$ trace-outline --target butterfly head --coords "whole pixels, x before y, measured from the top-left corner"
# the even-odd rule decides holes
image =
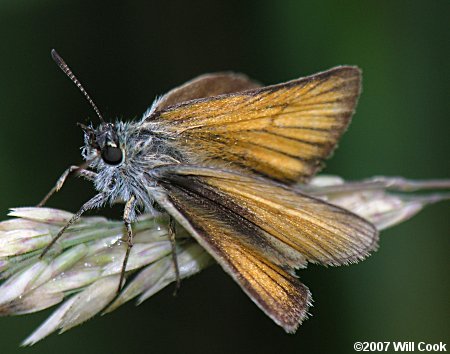
[[[126,141],[132,139],[126,131],[130,131],[130,126],[118,121],[117,123],[102,123],[96,128],[79,124],[84,132],[84,145],[82,149],[82,156],[86,161],[90,169],[96,172],[93,182],[96,189],[108,196],[109,202],[114,203],[118,200],[129,200],[131,196],[135,196],[138,208],[145,209],[145,205],[151,205],[151,202],[146,194],[144,189],[135,180],[132,176],[141,176],[143,171],[137,163],[135,157],[126,146]]]
[[[124,161],[125,154],[124,149],[124,144],[120,140],[120,134],[117,126],[111,123],[106,123],[101,125],[96,129],[91,126],[86,126],[82,124],[79,124],[84,132],[84,137],[85,145],[83,151],[83,155],[86,160],[96,160],[100,157],[105,165],[114,166],[121,165]]]

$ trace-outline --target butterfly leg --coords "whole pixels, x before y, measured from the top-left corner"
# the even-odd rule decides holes
[[[175,296],[177,292],[180,287],[180,280],[181,282],[180,273],[176,250],[176,228],[175,219],[171,216],[169,216],[168,234],[171,245],[172,251],[172,256],[176,279],[176,287],[174,293]]]
[[[58,233],[45,248],[40,256],[41,260],[45,255],[56,242],[70,226],[74,223],[80,218],[82,214],[88,210],[96,208],[103,204],[106,200],[106,196],[102,193],[95,196],[83,205],[76,214],[75,213],[67,223]]]
[[[126,239],[127,247],[121,270],[119,284],[117,292],[119,293],[124,283],[126,267],[132,246],[133,246],[133,234],[131,225],[132,219],[132,214],[134,214],[136,203],[136,199],[133,195],[127,202],[124,210],[123,219],[127,232],[127,237]]]
[[[85,164],[79,166],[74,165],[67,168],[57,181],[55,185],[40,202],[37,206],[42,207],[48,200],[52,195],[60,190],[64,184],[67,178],[72,175],[75,174],[79,175],[87,179],[92,181],[96,177],[96,173],[85,169]]]

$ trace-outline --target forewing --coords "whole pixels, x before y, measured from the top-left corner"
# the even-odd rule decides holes
[[[157,202],[178,220],[236,281],[249,296],[263,311],[288,332],[294,332],[306,315],[310,301],[309,291],[294,275],[293,268],[303,266],[306,261],[335,265],[344,264],[362,259],[377,246],[377,231],[370,223],[347,211],[263,179],[252,178],[235,173],[192,166],[165,166],[149,172],[151,178],[157,180],[157,187],[151,191]]]
[[[166,107],[153,113],[144,124],[144,128],[166,137],[169,145],[180,153],[186,163],[207,166],[221,166],[228,169],[243,170],[259,174],[288,183],[296,181],[305,181],[317,172],[323,160],[331,154],[350,121],[360,92],[360,70],[355,67],[342,66],[319,74],[277,85],[248,90],[241,92],[194,100]]]

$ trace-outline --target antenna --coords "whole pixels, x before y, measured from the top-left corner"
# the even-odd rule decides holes
[[[105,123],[105,122],[99,110],[87,92],[79,81],[65,62],[59,55],[54,48],[53,50],[52,48],[51,55],[52,58],[55,62],[71,81],[75,84],[85,97],[88,101],[95,111],[101,122],[101,123]]]

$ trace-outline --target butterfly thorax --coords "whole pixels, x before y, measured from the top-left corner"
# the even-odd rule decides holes
[[[100,125],[96,128],[90,127],[83,127],[85,144],[82,150],[82,156],[87,161],[89,168],[98,173],[93,181],[96,189],[108,196],[108,202],[112,204],[129,200],[133,195],[136,199],[138,208],[147,211],[154,204],[149,191],[155,187],[155,182],[150,176],[149,171],[159,166],[181,163],[178,153],[167,145],[164,140],[148,131],[141,129],[139,122],[118,122],[114,124],[108,123]]]

